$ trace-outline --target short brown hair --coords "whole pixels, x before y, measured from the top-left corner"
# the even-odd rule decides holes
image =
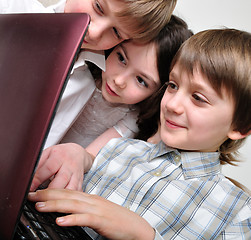
[[[125,4],[125,8],[121,11],[116,13],[116,16],[120,18],[125,25],[130,26],[131,34],[133,39],[142,43],[145,43],[155,38],[163,27],[168,23],[170,19],[177,2],[177,0],[123,0]]]

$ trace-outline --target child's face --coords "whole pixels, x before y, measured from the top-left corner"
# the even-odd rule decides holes
[[[114,14],[116,12],[123,9],[124,5],[123,1],[111,0],[67,0],[64,11],[67,13],[72,12],[85,12],[89,14],[91,18],[91,21],[88,30],[88,32],[83,43],[82,48],[94,50],[104,50],[113,47],[124,40],[130,38],[129,27],[124,26]]]
[[[198,71],[195,70],[193,76],[190,75],[180,67],[177,62],[170,74],[170,81],[161,103],[161,112],[160,116],[161,120],[161,138],[168,146],[180,149],[198,151],[208,151],[206,152],[216,151],[223,142],[229,138],[233,132],[231,124],[233,115],[234,106],[233,102],[223,90],[222,98],[217,94],[205,77]]]
[[[137,45],[131,42],[126,42],[116,47],[111,53],[107,59],[106,64],[106,71],[102,73],[102,93],[104,98],[108,101],[113,103],[134,104],[140,102],[148,97],[154,93],[160,86],[160,82],[158,73],[156,65],[156,48],[154,44]]]

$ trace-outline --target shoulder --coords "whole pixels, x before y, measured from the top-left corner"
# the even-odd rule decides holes
[[[111,157],[113,156],[112,152],[113,153],[117,156],[118,155],[120,155],[124,153],[124,151],[127,156],[133,155],[132,154],[136,156],[137,155],[141,155],[143,151],[144,152],[151,149],[151,144],[148,143],[144,141],[135,139],[127,138],[122,138],[115,138],[110,140],[104,147],[101,151],[100,154],[105,154],[108,152]]]

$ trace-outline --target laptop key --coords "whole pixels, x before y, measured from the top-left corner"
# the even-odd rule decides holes
[[[49,235],[45,232],[43,231],[38,231],[37,233],[39,237],[40,240],[53,240],[49,237],[51,236],[47,236]]]

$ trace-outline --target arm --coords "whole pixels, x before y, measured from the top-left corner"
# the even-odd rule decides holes
[[[50,179],[52,180],[48,186],[50,188],[65,188],[77,190],[81,191],[83,178],[84,173],[88,171],[91,167],[95,157],[100,149],[112,138],[121,137],[114,128],[110,128],[96,139],[85,149],[78,144],[72,143],[60,144],[52,146],[44,150],[42,154],[35,174],[32,183],[30,190],[32,191],[36,190],[39,185]]]
[[[37,210],[43,212],[54,212],[73,213],[56,219],[56,223],[61,226],[86,226],[91,228],[100,234],[110,239],[128,240],[132,239],[143,240],[153,240],[155,234],[154,230],[147,221],[135,213],[121,206],[111,202],[99,196],[85,193],[63,189],[46,189],[29,194],[29,200],[34,201],[40,201],[36,205]]]
[[[115,129],[115,128],[111,127],[113,128],[111,128],[107,130],[93,141],[93,142],[86,147],[86,151],[88,152],[95,157],[99,151],[107,142],[113,138],[120,138],[121,136]]]

